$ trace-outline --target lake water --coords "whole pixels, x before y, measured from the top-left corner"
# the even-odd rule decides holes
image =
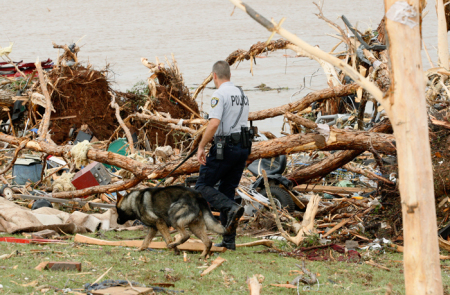
[[[267,40],[271,34],[241,10],[236,9],[232,16],[233,6],[228,0],[214,0],[206,1],[194,0],[186,1],[176,0],[156,1],[130,0],[126,1],[94,0],[62,1],[50,0],[32,1],[26,0],[0,1],[3,13],[0,29],[0,47],[8,46],[10,41],[15,43],[10,57],[14,60],[36,61],[37,56],[42,60],[49,58],[56,60],[59,51],[52,48],[52,41],[58,44],[69,44],[83,38],[79,43],[82,47],[78,58],[85,63],[89,62],[99,70],[109,63],[113,72],[114,88],[124,91],[131,88],[136,82],[148,79],[148,70],[139,62],[142,56],[154,61],[156,55],[162,60],[173,53],[188,86],[193,89],[208,76],[215,61],[225,58],[236,49],[249,49],[253,43]],[[273,88],[289,88],[288,90],[263,92],[259,91],[248,92],[252,111],[264,109],[287,103],[303,84],[306,88],[292,99],[298,99],[309,92],[327,87],[325,76],[317,63],[306,58],[291,58],[284,55],[294,56],[295,52],[283,50],[257,60],[252,77],[249,60],[232,68],[232,81],[249,90],[262,83]],[[339,41],[327,35],[336,33],[326,23],[315,16],[318,11],[312,1],[298,0],[269,1],[265,0],[247,0],[246,3],[267,18],[273,17],[277,22],[283,17],[287,18],[282,26],[309,43],[328,51]],[[376,29],[384,13],[384,0],[329,0],[324,3],[323,9],[325,16],[343,26],[342,20],[336,19],[343,14],[362,31],[369,27]],[[426,8],[429,12],[424,21],[423,30],[424,41],[435,65],[437,61],[437,18],[433,0]],[[283,119],[279,117],[258,122],[260,129],[279,133]],[[199,103],[207,111],[213,89],[206,89],[198,98]],[[430,67],[423,53],[424,68]]]

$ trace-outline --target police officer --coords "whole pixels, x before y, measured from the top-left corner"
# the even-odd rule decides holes
[[[220,211],[221,224],[228,230],[223,236],[223,241],[215,246],[225,247],[232,250],[236,249],[235,243],[236,231],[239,220],[244,212],[244,208],[234,202],[235,190],[239,183],[250,151],[250,147],[245,148],[241,138],[241,127],[247,127],[249,108],[249,101],[240,88],[236,87],[230,80],[231,75],[229,64],[225,61],[217,61],[213,67],[213,78],[216,89],[211,100],[211,108],[209,114],[209,123],[198,148],[197,158],[201,165],[199,177],[195,187],[214,208]],[[214,138],[214,143],[206,157],[205,145]],[[219,183],[218,191],[213,187]]]

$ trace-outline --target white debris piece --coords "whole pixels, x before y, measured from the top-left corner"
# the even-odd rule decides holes
[[[155,149],[155,155],[165,160],[174,154],[174,152],[171,146],[165,146],[163,147],[159,147]]]

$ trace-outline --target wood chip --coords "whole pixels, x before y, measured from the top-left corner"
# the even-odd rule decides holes
[[[211,266],[210,266],[200,275],[203,276],[209,274],[211,272],[222,264],[227,260],[219,256],[212,262]]]

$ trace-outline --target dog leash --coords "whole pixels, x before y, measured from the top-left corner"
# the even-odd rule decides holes
[[[183,164],[197,152],[198,148],[197,146],[190,154],[188,154],[186,158],[178,165],[167,175],[159,181],[155,187],[155,188],[157,187],[167,178]]]

